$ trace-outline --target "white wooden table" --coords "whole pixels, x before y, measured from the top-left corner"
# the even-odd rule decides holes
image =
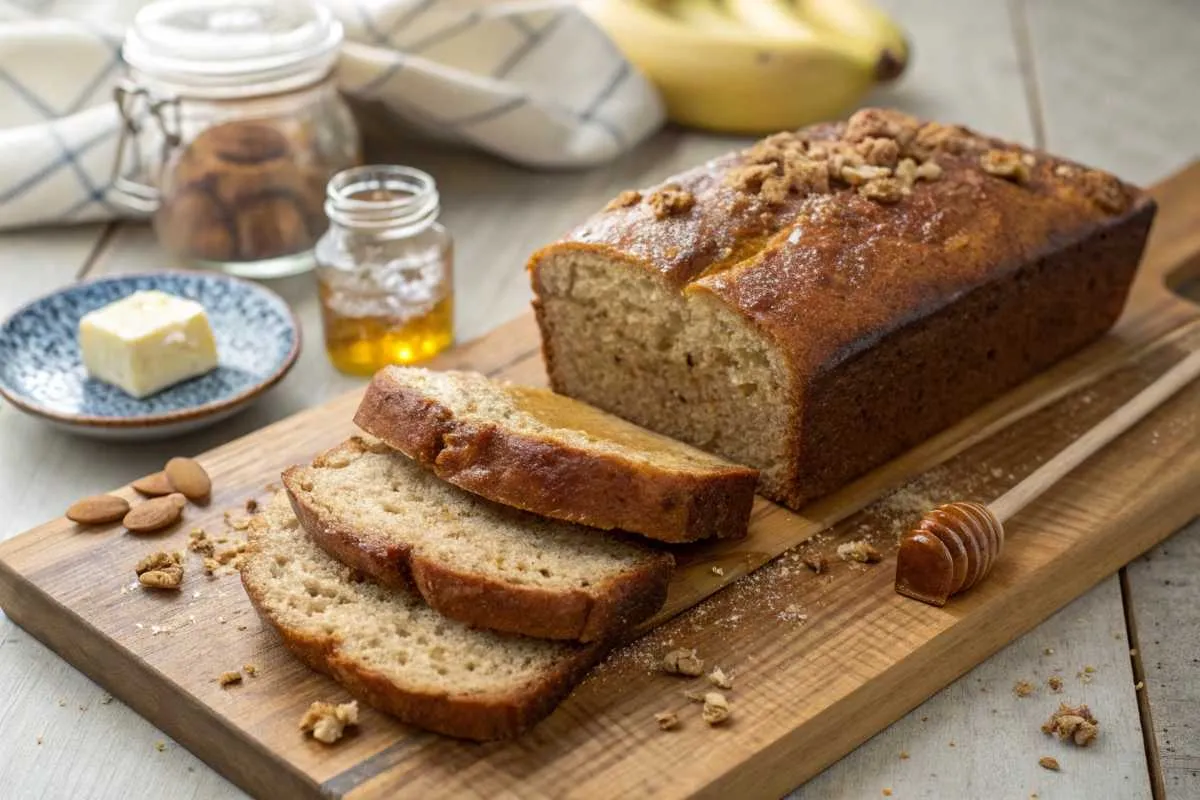
[[[892,797],[1120,798],[1200,797],[1200,527],[1191,525],[938,694],[796,792],[798,798]],[[886,0],[912,33],[917,58],[906,81],[873,99],[923,115],[965,123],[1104,167],[1136,182],[1152,183],[1200,154],[1200,60],[1196,47],[1200,8],[1193,0],[1008,0]],[[0,614],[0,793],[10,798],[225,798],[242,796],[239,790],[119,702],[104,702],[102,690]],[[445,222],[457,237],[457,332],[463,342],[525,311],[529,296],[522,260],[536,245],[551,240],[618,190],[644,184],[738,145],[738,141],[667,130],[619,162],[584,174],[531,174],[475,154],[392,144],[388,157],[429,170],[441,183]],[[352,388],[358,383],[333,371],[324,355],[311,275],[274,283],[301,316],[307,346],[292,375],[256,408],[212,430],[167,443],[117,446],[73,438],[0,406],[0,537],[8,537],[61,513],[71,500],[153,471],[170,455],[197,453]],[[0,317],[45,292],[83,277],[169,266],[146,227],[134,223],[0,235]],[[1061,699],[1088,702],[1103,724],[1098,746],[1065,752],[1045,741],[1037,726]],[[1049,751],[1060,756],[1062,772],[1043,771],[1036,759]],[[1058,669],[1066,684],[1064,695],[1049,694],[1044,680]],[[1034,695],[1018,699],[1011,689],[1021,679],[1039,686]],[[1090,684],[1076,675],[1091,666]]]

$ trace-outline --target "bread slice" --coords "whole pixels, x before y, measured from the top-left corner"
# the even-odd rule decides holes
[[[389,367],[375,374],[354,420],[362,429],[421,462],[449,482],[487,498],[545,516],[581,523],[596,528],[626,530],[665,542],[687,542],[713,537],[742,537],[746,532],[759,473],[640,427],[581,402],[540,388],[504,385],[472,372],[439,372],[416,368]]]
[[[385,445],[355,437],[316,458],[310,467],[291,467],[282,477],[297,516],[315,542],[336,558],[390,586],[415,588],[430,606],[449,617],[480,627],[550,639],[603,640],[654,613],[663,604],[674,561],[671,555],[612,534],[605,534],[498,505],[453,487]]]
[[[602,654],[602,648],[504,635],[474,629],[441,616],[412,594],[370,583],[322,551],[301,531],[284,494],[280,491],[250,523],[248,551],[241,568],[243,585],[256,609],[280,634],[285,644],[306,664],[329,675],[366,702],[411,724],[440,733],[478,741],[516,736],[551,712]]]

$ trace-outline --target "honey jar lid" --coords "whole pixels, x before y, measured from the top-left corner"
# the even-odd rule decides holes
[[[343,27],[327,7],[305,0],[159,0],[139,10],[122,46],[124,58],[142,82],[162,84],[175,94],[203,97],[233,97],[280,92],[318,81],[333,69],[343,37]]]

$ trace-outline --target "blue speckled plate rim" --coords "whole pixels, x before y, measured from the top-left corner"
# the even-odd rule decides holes
[[[294,334],[292,347],[276,371],[260,382],[230,397],[181,410],[141,416],[123,417],[111,417],[65,414],[31,403],[0,381],[0,396],[22,411],[60,423],[85,427],[124,428],[142,428],[182,423],[221,412],[242,404],[278,384],[295,365],[301,349],[302,329],[298,318],[287,302],[275,291],[256,282],[222,273],[184,270],[158,270],[149,272],[111,274],[83,280],[33,299],[18,308],[0,322],[0,330],[8,325],[10,321],[50,298],[90,285],[143,278],[152,279],[163,276],[176,276],[189,279],[202,278],[241,284],[250,290],[261,293],[280,307],[291,324]]]

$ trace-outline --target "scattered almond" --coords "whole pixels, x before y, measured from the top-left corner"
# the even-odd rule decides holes
[[[666,731],[673,730],[679,726],[678,716],[673,712],[659,712],[654,715],[655,720],[661,730]]]
[[[1054,757],[1048,756],[1042,756],[1038,762],[1040,766],[1048,770],[1055,771],[1059,771],[1061,767],[1058,761]]]
[[[74,522],[85,525],[96,525],[114,522],[122,519],[130,511],[130,503],[123,498],[113,495],[101,494],[83,498],[73,503],[66,512],[65,516]]]
[[[311,732],[314,738],[326,744],[333,744],[343,737],[345,727],[356,726],[358,722],[358,707],[356,701],[335,705],[321,700],[312,703],[300,721],[300,729],[305,732]]]
[[[724,695],[719,692],[709,692],[705,694],[702,715],[703,721],[712,726],[720,725],[728,719],[731,713],[730,707]]]
[[[662,665],[663,670],[669,674],[675,674],[696,677],[703,674],[703,662],[697,655],[695,649],[688,650],[680,649],[667,653],[663,660]]]
[[[130,531],[136,533],[145,533],[157,531],[176,523],[181,517],[184,504],[184,497],[180,493],[148,500],[131,509],[123,518],[123,525]]]
[[[193,459],[184,457],[174,457],[167,462],[164,473],[173,488],[184,495],[188,499],[194,501],[202,501],[208,498],[211,493],[212,485],[210,477],[201,465]]]
[[[162,589],[178,589],[182,583],[184,571],[182,563],[182,556],[178,553],[171,554],[159,551],[152,554],[139,561],[135,568],[139,583],[147,588]]]
[[[167,495],[175,491],[167,477],[165,472],[157,472],[134,481],[131,485],[136,491],[144,495],[152,497],[157,497]]]

